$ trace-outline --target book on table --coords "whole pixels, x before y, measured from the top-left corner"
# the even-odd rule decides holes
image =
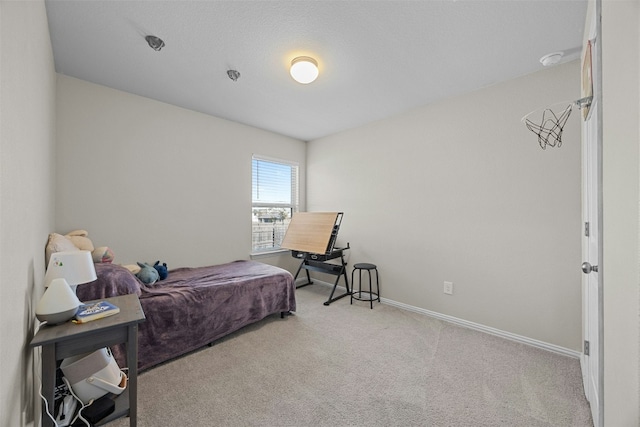
[[[98,302],[86,303],[81,303],[74,318],[75,323],[84,323],[96,320],[116,314],[120,312],[120,308],[106,301],[96,301]]]

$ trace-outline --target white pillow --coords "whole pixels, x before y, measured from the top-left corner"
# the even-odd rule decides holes
[[[51,254],[58,252],[67,251],[79,251],[80,249],[74,245],[70,239],[65,236],[61,235],[57,233],[51,233],[49,236],[48,242],[45,249],[45,261],[46,265],[48,265]]]

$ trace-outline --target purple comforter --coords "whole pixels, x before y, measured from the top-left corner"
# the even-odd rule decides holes
[[[199,348],[243,327],[262,319],[271,314],[296,310],[295,287],[292,275],[287,270],[254,261],[237,261],[225,264],[213,266],[170,270],[167,279],[146,286],[124,267],[110,264],[96,264],[97,281],[77,287],[78,298],[83,301],[102,299],[117,295],[137,293],[147,320],[139,325],[138,342],[138,369],[143,370]],[[111,348],[121,368],[126,366],[124,345]]]

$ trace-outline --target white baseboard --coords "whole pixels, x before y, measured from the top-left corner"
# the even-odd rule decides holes
[[[396,301],[381,297],[381,303],[396,307],[405,310],[421,314],[474,330],[486,333],[513,341],[574,358],[581,359],[582,353],[559,346],[530,338],[477,323],[432,311],[402,303]],[[321,281],[313,278],[314,283],[321,284],[325,286],[333,287],[333,284]],[[347,290],[342,286],[338,286],[342,293]]]

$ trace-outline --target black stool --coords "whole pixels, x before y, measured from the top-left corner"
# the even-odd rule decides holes
[[[374,300],[380,302],[379,289],[379,279],[378,275],[377,266],[373,264],[367,263],[358,263],[354,265],[352,272],[352,282],[351,305],[354,299],[361,301],[369,301],[372,310]],[[362,282],[361,278],[363,269],[367,271],[369,275],[369,292],[363,292],[368,295],[368,298],[363,297],[361,282]],[[376,293],[372,292],[372,284],[371,273],[372,269],[376,274],[376,281],[377,291]],[[357,269],[359,273],[359,291],[356,292],[355,289],[354,274]]]

